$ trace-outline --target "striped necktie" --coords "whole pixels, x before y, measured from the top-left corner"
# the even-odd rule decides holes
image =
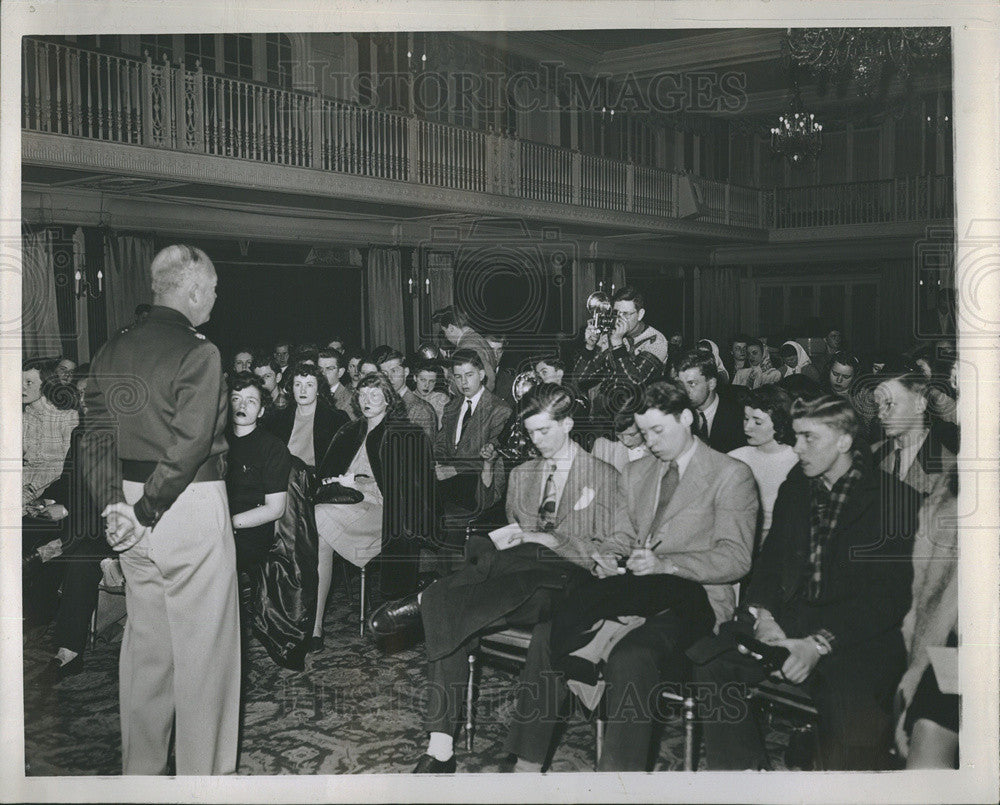
[[[556,495],[554,475],[556,467],[553,462],[548,462],[546,466],[547,476],[545,481],[542,501],[538,513],[538,530],[544,532],[551,532],[555,526],[556,504]]]

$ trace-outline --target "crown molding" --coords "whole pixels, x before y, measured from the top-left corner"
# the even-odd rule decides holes
[[[698,70],[777,59],[782,56],[781,31],[774,29],[733,29],[676,40],[610,51],[601,56],[596,63],[597,71],[620,75],[627,73],[639,75],[660,71]]]

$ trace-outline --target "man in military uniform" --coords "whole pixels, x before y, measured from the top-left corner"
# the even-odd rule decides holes
[[[119,553],[127,588],[128,621],[120,658],[120,701],[123,765],[125,774],[165,774],[171,733],[175,729],[176,773],[188,775],[236,773],[240,681],[240,653],[235,552],[224,483],[226,400],[219,350],[194,329],[207,321],[215,301],[216,271],[204,251],[185,245],[172,245],[157,253],[150,266],[154,304],[144,324],[114,336],[93,360],[86,396],[88,415],[81,446],[86,478],[107,523],[107,540]]]

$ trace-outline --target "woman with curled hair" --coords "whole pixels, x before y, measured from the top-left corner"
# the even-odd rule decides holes
[[[770,528],[774,504],[780,487],[790,471],[798,462],[798,458],[792,447],[795,441],[790,413],[792,399],[782,388],[772,385],[765,385],[749,392],[744,407],[744,429],[748,444],[727,453],[749,466],[757,484],[760,497],[762,519],[758,544],[762,544]]]
[[[337,408],[330,395],[328,382],[322,370],[313,363],[297,362],[281,380],[284,390],[294,404],[276,414],[264,424],[271,432],[287,445],[289,452],[310,467],[315,467],[334,434],[349,420],[347,414]]]
[[[430,443],[422,429],[408,420],[405,405],[385,374],[377,372],[360,377],[352,399],[359,418],[342,426],[330,441],[317,468],[315,516],[318,534],[318,587],[312,651],[323,647],[323,617],[331,585],[334,552],[361,569],[379,554],[383,557],[381,578],[383,591],[392,598],[416,590],[417,560],[421,539],[430,537],[435,518],[433,461]],[[325,489],[335,483],[364,495],[359,502],[323,502]]]

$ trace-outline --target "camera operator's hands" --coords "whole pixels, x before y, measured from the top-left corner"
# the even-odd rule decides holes
[[[780,671],[773,672],[772,676],[777,676],[795,684],[802,684],[809,676],[821,657],[818,647],[814,641],[808,638],[802,639],[785,639],[776,641],[774,645],[785,647],[790,651],[790,655],[785,661]]]
[[[492,462],[499,455],[496,447],[492,442],[485,445],[480,452],[480,457],[484,459],[488,462]]]
[[[584,332],[585,345],[588,350],[593,350],[597,345],[601,335],[601,333],[599,329],[588,323]]]
[[[620,347],[624,342],[624,337],[629,328],[627,321],[620,316],[616,316],[615,323],[609,335],[610,347],[613,349]]]

